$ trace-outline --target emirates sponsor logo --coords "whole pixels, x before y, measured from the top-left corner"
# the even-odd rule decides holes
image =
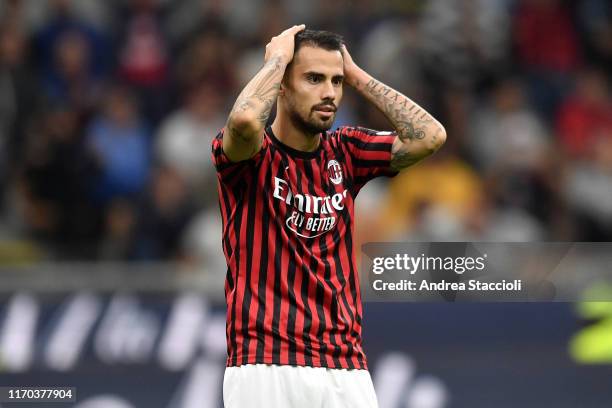
[[[340,193],[329,196],[322,197],[305,194],[294,193],[289,187],[289,184],[281,178],[275,177],[273,197],[282,201],[293,208],[285,223],[288,228],[299,236],[306,238],[313,238],[321,235],[331,230],[336,224],[337,219],[336,212],[344,210],[347,191],[346,189]]]

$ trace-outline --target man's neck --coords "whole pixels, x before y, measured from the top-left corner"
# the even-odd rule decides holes
[[[318,148],[320,141],[319,133],[315,134],[308,134],[296,127],[289,119],[282,115],[277,115],[271,127],[273,132],[277,139],[287,146],[299,151],[310,152],[314,151]]]

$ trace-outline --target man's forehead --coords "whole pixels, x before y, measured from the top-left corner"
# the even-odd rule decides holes
[[[293,63],[293,68],[297,73],[308,72],[314,72],[331,75],[343,75],[343,60],[341,52],[336,50],[326,50],[322,48],[309,46],[302,46],[294,56]]]

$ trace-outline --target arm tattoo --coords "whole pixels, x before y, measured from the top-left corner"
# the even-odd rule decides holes
[[[418,162],[421,158],[403,149],[401,149],[394,153],[391,162],[391,167],[396,170],[400,170],[404,168],[408,167]]]
[[[361,90],[369,100],[377,106],[393,125],[397,132],[397,138],[392,149],[391,167],[398,170],[408,167],[430,155],[441,145],[445,139],[444,130],[430,114],[402,94],[372,78]]]
[[[287,63],[281,55],[273,55],[243,89],[237,99],[229,115],[225,126],[228,138],[224,138],[223,147],[230,160],[235,161],[245,160],[255,155],[261,148],[263,141],[263,130],[277,98]]]
[[[240,113],[248,111],[252,111],[254,115],[261,127],[265,125],[280,89],[280,85],[284,72],[285,64],[283,64],[280,57],[276,57],[270,59],[259,72],[244,89],[239,96],[231,112],[230,117],[235,113]]]
[[[377,105],[392,123],[397,131],[399,137],[402,141],[409,140],[421,140],[425,138],[427,127],[433,123],[432,118],[407,98],[391,88],[372,78],[365,86],[365,90],[371,95]]]
[[[401,170],[414,164],[434,153],[439,145],[439,141],[443,137],[441,133],[443,129],[439,129],[428,137],[429,142],[425,141],[420,143],[418,145],[410,142],[406,142],[398,136],[399,142],[394,143],[392,150],[392,156],[390,166],[396,170]]]
[[[254,108],[254,105],[248,100],[243,100],[245,99],[241,100],[238,100],[235,105],[233,111],[234,112],[243,112],[248,110]]]

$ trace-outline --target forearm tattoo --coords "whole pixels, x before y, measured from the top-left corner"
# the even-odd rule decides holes
[[[425,112],[407,98],[398,92],[376,80],[372,78],[365,86],[366,91],[373,97],[379,107],[395,127],[401,140],[420,140],[425,138],[427,126],[433,123],[433,120],[427,112]]]
[[[229,117],[231,118],[233,114],[252,111],[254,115],[261,127],[265,125],[278,94],[286,65],[282,61],[280,57],[273,57],[267,62],[259,72],[242,91],[233,107]]]
[[[409,166],[421,160],[434,152],[442,139],[443,130],[435,121],[432,116],[405,96],[380,82],[372,78],[364,87],[363,91],[386,116],[396,130],[401,143],[397,143],[393,148],[391,166],[396,169],[401,169]]]

